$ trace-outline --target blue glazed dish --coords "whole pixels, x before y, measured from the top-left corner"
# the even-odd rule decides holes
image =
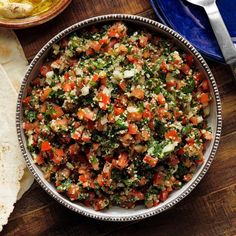
[[[161,16],[160,19],[163,23],[168,25],[187,39],[205,56],[212,59],[217,61],[224,62],[223,57],[211,27],[206,14],[203,8],[193,5],[182,0],[150,0],[155,12]],[[227,27],[234,43],[236,43],[236,8],[235,1],[223,0],[218,0],[217,4]]]

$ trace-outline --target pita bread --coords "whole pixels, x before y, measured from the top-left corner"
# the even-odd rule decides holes
[[[2,29],[0,29],[0,64],[2,65],[6,72],[10,80],[17,92],[19,91],[20,85],[24,75],[28,67],[28,63],[27,59],[26,59],[22,48],[15,34],[12,30]]]
[[[2,230],[2,226],[6,224],[9,216],[13,210],[15,201],[17,200],[17,195],[20,189],[20,181],[23,175],[26,164],[23,158],[17,145],[16,144],[18,143],[17,138],[15,124],[15,113],[17,96],[14,89],[10,83],[6,73],[0,64],[0,231]]]
[[[5,29],[0,29],[0,63],[6,72],[8,76],[7,78],[11,81],[10,82],[14,88],[16,93],[19,91],[21,82],[26,71],[28,67],[28,62],[24,54],[23,50],[17,37],[13,31]],[[21,186],[20,191],[18,194],[17,200],[19,200],[25,192],[29,189],[32,184],[34,180],[33,175],[29,172],[28,168],[25,168],[24,175],[21,181]]]

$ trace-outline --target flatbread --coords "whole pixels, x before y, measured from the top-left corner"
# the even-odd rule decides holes
[[[17,97],[16,92],[10,83],[6,73],[0,64],[0,231],[2,230],[2,226],[6,224],[9,216],[13,210],[14,204],[17,199],[17,195],[20,189],[20,181],[23,175],[26,164],[20,152],[18,145],[15,145],[18,143],[17,138],[15,124],[15,113]]]
[[[25,57],[23,50],[17,37],[13,31],[11,30],[4,29],[0,29],[0,64],[2,65],[6,72],[10,80],[17,92],[19,91],[21,82],[26,71],[28,67],[28,62],[26,58]]]
[[[21,82],[26,71],[28,67],[28,62],[18,39],[14,32],[11,30],[4,29],[0,29],[0,63],[6,72],[8,76],[7,77],[14,88],[16,95],[19,91]],[[17,200],[19,200],[25,192],[29,189],[32,184],[34,180],[33,176],[32,175],[26,167],[24,172],[25,172],[23,177],[21,181],[21,186],[20,191],[18,194]],[[15,144],[18,145],[18,143]]]

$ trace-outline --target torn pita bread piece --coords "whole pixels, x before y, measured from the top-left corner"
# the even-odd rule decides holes
[[[15,124],[15,114],[17,97],[16,93],[14,89],[7,78],[7,74],[0,64],[0,231],[2,230],[2,226],[6,224],[10,215],[14,208],[14,205],[17,200],[17,195],[20,189],[20,181],[24,173],[24,169],[26,168],[26,164],[19,149],[18,144],[16,131]]]
[[[17,92],[19,91],[20,85],[28,67],[28,62],[24,54],[23,50],[19,41],[17,37],[13,31],[11,30],[4,29],[0,29],[0,64],[2,65],[6,72],[10,80]]]
[[[20,181],[20,189],[17,196],[17,200],[19,200],[28,189],[29,191],[29,189],[34,181],[34,179],[31,173],[27,167],[24,170],[24,174]]]

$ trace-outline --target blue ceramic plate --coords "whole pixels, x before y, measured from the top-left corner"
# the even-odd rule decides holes
[[[209,58],[219,61],[224,62],[224,60],[212,30],[205,12],[201,7],[195,6],[183,0],[151,0],[152,5],[156,14],[158,14],[160,19],[163,23],[168,25],[187,39],[203,54]],[[236,7],[235,0],[217,0],[217,4],[234,43],[236,43]]]

